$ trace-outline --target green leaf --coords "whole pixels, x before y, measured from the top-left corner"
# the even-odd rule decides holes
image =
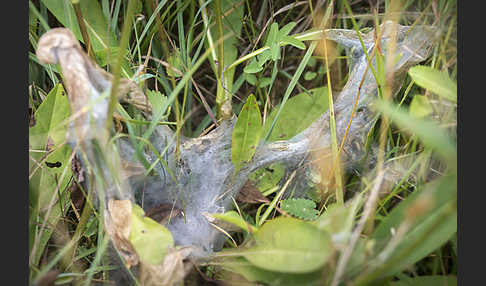
[[[413,98],[409,108],[409,112],[412,117],[417,118],[424,117],[432,113],[433,111],[432,106],[430,102],[426,96],[416,95]]]
[[[231,152],[231,159],[235,167],[234,174],[238,172],[243,165],[251,160],[259,143],[262,131],[262,121],[258,105],[255,97],[252,93],[248,98],[240,113],[233,130]]]
[[[270,46],[271,56],[273,61],[277,61],[280,57],[280,47],[279,43],[280,39],[278,33],[278,25],[275,21],[271,26],[268,38],[267,39],[268,46]]]
[[[256,76],[250,73],[244,73],[245,80],[250,84],[254,86],[257,84],[257,80]]]
[[[308,81],[314,79],[317,75],[317,73],[315,72],[309,71],[304,74],[304,79]]]
[[[254,58],[253,58],[248,65],[244,68],[244,72],[250,74],[259,72],[259,71],[263,70],[263,68],[261,64]]]
[[[151,90],[147,90],[146,94],[148,99],[153,107],[152,110],[160,110],[165,102],[167,101],[167,96],[163,95],[160,91]]]
[[[70,160],[72,152],[70,145],[58,146],[66,140],[68,118],[70,114],[70,106],[62,85],[58,84],[51,90],[46,98],[40,105],[34,115],[35,119],[35,125],[29,129],[29,157],[29,171],[32,177],[29,181],[29,198],[30,214],[29,249],[33,247],[34,240],[37,229],[44,221],[45,213],[50,207],[50,213],[47,219],[46,227],[42,233],[37,233],[40,237],[33,259],[33,265],[37,265],[41,255],[51,235],[54,228],[62,215],[66,213],[69,194],[66,190],[71,179],[72,174]],[[48,155],[44,152],[49,144],[52,151]],[[60,188],[56,191],[58,184]]]
[[[257,56],[259,66],[261,66],[262,67],[267,61],[271,59],[272,53],[270,49],[267,49]]]
[[[389,282],[387,286],[457,286],[457,277],[452,275],[446,276],[441,276],[437,275],[433,276],[423,276],[409,277],[405,276],[398,281]]]
[[[311,95],[304,92],[292,97],[286,102],[270,136],[268,141],[286,140],[291,138],[308,127],[328,109],[328,88],[324,86],[310,90]],[[264,135],[268,132],[280,106],[281,105],[277,105],[266,119],[264,127]]]
[[[62,85],[58,84],[51,90],[45,100],[40,105],[35,114],[35,125],[29,129],[29,144],[32,149],[43,149],[47,146],[48,136],[54,144],[59,144],[65,141],[66,137],[68,123],[67,120],[70,114],[70,105],[66,94]]]
[[[421,87],[429,90],[437,95],[454,102],[457,102],[457,85],[448,75],[446,71],[442,72],[431,67],[427,66],[419,66],[421,65],[410,68],[409,72],[408,72],[417,85]]]
[[[215,213],[210,215],[215,218],[232,224],[242,229],[243,230],[248,232],[250,228],[250,232],[254,232],[258,229],[256,227],[248,223],[235,211],[227,211],[229,212],[221,213]]]
[[[260,268],[253,265],[246,259],[242,257],[231,257],[225,259],[222,265],[223,269],[240,274],[247,280],[251,282],[262,282],[272,286],[292,286],[296,285],[315,286],[322,285],[322,273],[319,271],[301,274],[296,274],[271,271]]]
[[[260,191],[264,192],[276,186],[279,182],[283,176],[285,171],[285,167],[281,164],[275,163],[266,167],[258,169],[251,174],[249,178]]]
[[[317,204],[312,200],[301,198],[293,198],[291,199],[286,199],[281,201],[281,209],[298,218],[306,220],[313,220],[317,218],[319,211],[315,209]]]
[[[388,242],[393,237],[392,229],[397,230],[402,223],[413,216],[413,222],[409,229],[390,256],[385,265],[385,269],[379,270],[378,275],[383,277],[393,275],[405,269],[425,257],[448,241],[457,230],[456,182],[456,177],[450,174],[435,181],[426,184],[423,190],[419,190],[413,193],[392,210],[389,214],[378,226],[371,237],[376,241],[377,250],[383,249]],[[422,212],[417,214],[416,209]]]
[[[241,253],[249,261],[256,266],[267,270],[274,271],[292,273],[303,273],[316,271],[324,265],[333,252],[333,247],[330,235],[327,232],[321,231],[311,224],[294,218],[286,217],[278,217],[265,223],[254,235],[254,245]]]
[[[139,206],[133,203],[131,227],[129,238],[129,240],[134,247],[141,260],[152,265],[158,265],[162,263],[168,251],[168,247],[174,247],[174,241],[171,232],[166,228],[157,222],[148,217],[144,217],[144,210]]]
[[[260,82],[259,85],[260,88],[263,88],[271,84],[271,78],[267,77],[263,77]]]
[[[271,46],[276,44],[278,45],[279,36],[278,33],[278,23],[275,22],[271,25],[269,33],[265,42],[265,46]]]
[[[285,44],[289,44],[299,49],[304,50],[306,47],[304,43],[302,41],[290,36],[286,36],[281,39],[282,43],[283,41],[284,46]]]
[[[280,39],[288,35],[291,30],[295,27],[296,23],[297,22],[291,22],[285,25],[285,26],[281,28],[278,34],[278,35]]]

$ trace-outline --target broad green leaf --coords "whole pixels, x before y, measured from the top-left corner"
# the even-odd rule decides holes
[[[67,128],[68,124],[67,120],[70,114],[70,105],[65,91],[62,85],[58,84],[51,90],[45,100],[41,104],[34,115],[35,119],[35,125],[29,129],[29,144],[31,149],[40,149],[44,150],[48,142],[48,137],[55,145],[62,143],[66,138]]]
[[[157,222],[148,217],[144,216],[144,212],[142,208],[133,203],[131,227],[129,240],[134,247],[141,260],[152,265],[158,265],[163,262],[164,258],[168,251],[168,247],[174,247],[174,241],[171,232],[166,228]]]
[[[262,131],[262,120],[255,96],[252,93],[248,98],[240,113],[233,130],[231,152],[231,159],[235,167],[234,174],[236,174],[243,165],[251,160],[259,143]]]
[[[251,282],[262,282],[267,284],[265,285],[276,286],[293,286],[297,285],[314,286],[322,285],[322,273],[319,271],[308,273],[298,274],[270,271],[255,266],[246,259],[242,257],[231,257],[224,260],[222,267],[225,270],[237,273],[243,276],[247,280]]]
[[[40,239],[33,258],[33,265],[37,265],[55,227],[63,215],[65,215],[69,206],[69,192],[68,188],[72,175],[70,158],[72,151],[71,146],[65,145],[48,155],[42,164],[43,169],[38,169],[33,177],[29,180],[29,198],[30,218],[29,225],[30,229],[29,236],[29,250],[33,247],[36,229],[42,225],[48,210],[51,209],[47,218],[46,228],[40,234]],[[48,167],[45,163],[54,163],[57,167]],[[58,182],[62,177],[58,190],[57,191]],[[53,205],[49,204],[53,200]],[[28,169],[33,171],[33,168]]]
[[[376,108],[392,119],[394,124],[398,125],[399,127],[407,129],[407,131],[412,132],[423,142],[423,144],[437,151],[439,155],[440,155],[449,162],[451,167],[455,166],[456,156],[456,147],[451,138],[446,134],[445,130],[443,130],[435,123],[429,120],[413,118],[405,111],[398,109],[396,105],[382,101],[376,101]]]
[[[394,281],[387,284],[386,286],[457,286],[457,277],[452,275],[446,276],[440,276],[438,275],[434,276],[424,276],[408,277],[404,277],[398,281]]]
[[[417,85],[430,91],[453,102],[457,102],[457,85],[448,75],[446,71],[442,72],[438,70],[428,66],[419,66],[421,65],[410,68],[409,72],[408,72]]]
[[[409,112],[412,117],[417,118],[424,117],[432,113],[433,111],[432,106],[430,102],[426,96],[419,95],[415,95],[413,98],[409,108]]]
[[[281,164],[275,163],[266,167],[258,169],[251,174],[249,178],[260,191],[264,192],[276,186],[279,182],[283,176],[285,171],[285,167]]]
[[[210,215],[214,217],[214,218],[230,223],[248,232],[249,228],[251,232],[255,232],[257,229],[256,227],[248,223],[235,211],[227,211],[229,212],[221,213],[215,213]]]
[[[311,94],[301,93],[288,99],[280,114],[278,119],[270,136],[268,141],[286,140],[291,138],[308,127],[328,109],[328,88],[324,86],[310,90]],[[276,115],[280,105],[277,105],[266,119],[264,127],[264,135],[268,132]]]
[[[456,177],[450,174],[435,181],[426,184],[423,190],[416,191],[409,196],[397,206],[391,212],[378,226],[371,237],[376,241],[377,250],[383,249],[392,236],[392,229],[397,230],[404,221],[414,215],[412,224],[407,232],[389,258],[386,263],[385,269],[380,270],[378,275],[383,277],[395,274],[405,269],[425,257],[448,241],[457,230],[456,181]]]
[[[311,224],[294,218],[286,217],[278,217],[265,223],[254,235],[254,245],[241,253],[249,261],[256,266],[267,270],[274,271],[292,273],[304,273],[316,271],[324,265],[333,252],[333,247],[330,235],[326,231],[321,231]]]
[[[313,220],[317,218],[319,211],[315,209],[317,204],[312,200],[301,198],[293,198],[291,199],[286,199],[281,201],[281,209],[298,218],[306,220]]]
[[[60,217],[65,213],[68,195],[67,188],[72,176],[71,165],[69,159],[72,153],[70,146],[66,145],[59,148],[58,146],[65,141],[66,137],[68,118],[70,114],[70,106],[62,85],[58,84],[49,93],[45,100],[39,106],[35,114],[35,125],[29,129],[29,154],[30,158],[29,163],[29,171],[32,177],[29,181],[30,229],[29,248],[33,248],[36,228],[42,224],[47,210],[51,208],[46,228],[43,232],[37,235],[41,235],[33,261],[33,265],[37,265],[44,248],[52,232],[53,227],[56,225]],[[48,145],[52,151],[44,158],[46,149]],[[59,183],[59,188],[56,193],[56,190]],[[50,205],[51,201],[55,204]]]

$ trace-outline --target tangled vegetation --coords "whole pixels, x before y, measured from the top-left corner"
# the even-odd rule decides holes
[[[29,208],[29,264],[31,285],[393,285],[457,285],[457,270],[456,65],[456,2],[447,0],[351,1],[148,0],[29,1]]]

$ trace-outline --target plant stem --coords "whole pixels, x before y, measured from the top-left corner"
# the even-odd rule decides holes
[[[117,56],[117,61],[114,67],[113,72],[113,79],[111,89],[110,100],[107,113],[106,128],[108,130],[110,130],[112,123],[112,118],[113,114],[117,101],[118,86],[120,81],[120,76],[122,64],[124,53],[123,51],[127,48],[130,36],[131,26],[137,2],[134,0],[129,0],[128,5],[127,12],[124,18],[125,19],[122,30],[122,34],[120,42],[120,48]]]

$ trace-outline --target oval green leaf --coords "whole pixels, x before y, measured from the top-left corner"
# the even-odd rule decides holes
[[[148,217],[144,217],[144,210],[139,206],[133,203],[131,227],[129,239],[136,251],[142,261],[154,265],[159,265],[163,260],[168,251],[168,247],[174,247],[174,241],[172,235],[169,230],[157,222]]]
[[[259,143],[262,131],[262,121],[258,105],[255,97],[252,93],[248,98],[240,113],[233,130],[231,152],[231,159],[235,168],[234,173],[236,174],[244,164],[251,160]]]
[[[305,273],[315,271],[322,267],[328,260],[333,251],[333,247],[330,235],[326,231],[321,231],[311,224],[294,218],[286,217],[279,217],[265,223],[255,234],[254,239],[254,246],[246,250],[242,253],[244,257],[254,265],[267,270],[290,273]]]

